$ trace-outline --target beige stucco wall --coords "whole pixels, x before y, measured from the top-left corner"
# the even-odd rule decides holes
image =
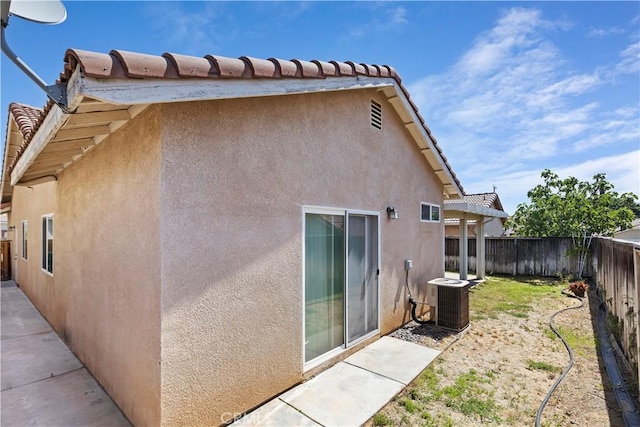
[[[57,205],[54,230],[55,258],[55,288],[62,290],[65,300],[61,313],[65,316],[55,327],[135,425],[160,425],[160,311],[159,201],[160,139],[159,109],[152,106],[116,132],[59,175],[57,186]]]
[[[627,240],[631,241],[640,242],[640,228],[632,228],[634,229],[630,229],[617,232],[614,234],[614,238],[619,239]]]
[[[55,328],[59,329],[64,323],[64,303],[65,297],[64,290],[54,286],[54,278],[41,268],[42,258],[42,216],[54,213],[55,222],[56,202],[56,181],[30,187],[16,186],[13,191],[12,204],[8,219],[10,227],[16,227],[10,232],[9,237],[12,241],[12,250],[13,256],[12,271],[13,277],[25,293]],[[22,259],[22,223],[25,219],[28,225],[27,242],[27,259]],[[54,247],[54,273],[57,260]]]
[[[444,274],[443,224],[420,223],[420,201],[442,205],[442,186],[386,100],[374,90],[356,91],[164,105],[162,111],[161,219],[162,421],[164,425],[214,425],[227,420],[233,413],[247,410],[302,380],[303,376],[302,216],[304,205],[380,211],[382,334],[387,333],[410,319],[404,285],[404,259],[414,260],[411,283],[421,283]],[[384,131],[373,129],[369,123],[371,97],[384,105]],[[400,219],[387,220],[386,206],[396,206]],[[414,287],[413,294],[424,296],[425,290]]]

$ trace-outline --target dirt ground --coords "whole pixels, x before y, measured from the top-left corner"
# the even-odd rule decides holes
[[[432,325],[418,325],[413,322],[391,335],[444,351],[426,372],[382,410],[370,424],[381,425],[472,426],[487,424],[498,425],[534,426],[537,409],[550,388],[570,359],[563,344],[549,329],[548,322],[551,315],[560,308],[577,305],[579,300],[561,295],[558,288],[557,295],[538,298],[524,318],[503,312],[491,317],[474,315],[473,298],[471,308],[471,327],[459,334],[447,332]],[[554,323],[569,340],[575,355],[575,364],[548,402],[541,418],[543,426],[625,426],[599,356],[592,318],[596,319],[597,307],[595,295],[589,290],[582,308],[568,311],[556,316]],[[456,392],[475,399],[476,407],[465,407]],[[429,380],[434,384],[431,388],[441,390],[437,393],[429,393]],[[482,285],[472,292],[483,292]],[[473,380],[465,384],[463,378]]]

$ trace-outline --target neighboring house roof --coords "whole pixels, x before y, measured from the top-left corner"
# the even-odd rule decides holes
[[[451,204],[463,202],[488,208],[504,211],[503,206],[496,192],[489,192],[485,193],[465,194],[461,200],[445,200],[444,204]],[[459,218],[445,218],[445,225],[459,225]],[[471,219],[466,222],[470,225],[476,224],[476,219]],[[506,218],[500,218],[504,225]]]
[[[107,54],[70,49],[65,54],[65,65],[59,81],[67,85],[69,115],[50,100],[39,115],[32,108],[14,104],[9,112],[21,133],[19,148],[14,156],[5,159],[3,170],[3,201],[10,200],[10,189],[5,186],[55,176],[87,151],[151,104],[159,103],[306,93],[334,90],[376,88],[386,96],[442,183],[447,197],[458,198],[464,194],[462,186],[394,68],[384,65],[359,64],[354,62],[263,59],[247,57],[233,58],[211,55],[202,58],[168,53],[158,56],[114,50]]]
[[[615,232],[617,233],[622,232],[630,230],[636,230],[640,229],[640,218],[637,218],[633,220],[631,224],[631,227],[624,229],[620,229]]]
[[[486,207],[491,208],[495,208],[500,210],[504,210],[501,202],[499,198],[497,193],[493,192],[487,193],[467,194],[463,196],[462,201]],[[445,199],[445,203],[453,203],[450,201],[446,201]]]

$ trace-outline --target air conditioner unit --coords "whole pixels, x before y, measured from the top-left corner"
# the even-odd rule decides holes
[[[436,314],[435,318],[437,326],[458,331],[463,331],[469,324],[469,285],[468,281],[454,279],[438,278],[428,282],[429,299],[434,292],[437,296],[433,301],[437,301],[436,306]]]

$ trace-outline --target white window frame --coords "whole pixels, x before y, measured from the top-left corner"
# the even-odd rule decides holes
[[[433,223],[440,223],[442,219],[442,210],[441,206],[436,204],[425,202],[421,202],[420,205],[420,222]],[[424,205],[429,207],[429,218],[425,220],[422,216],[423,209]],[[433,208],[437,208],[438,210],[438,220],[434,220],[432,219],[433,215]]]
[[[54,253],[53,248],[53,231],[49,232],[48,226],[49,222],[48,220],[51,219],[51,223],[53,227],[53,213],[41,216],[41,221],[43,233],[41,237],[42,248],[41,259],[41,271],[48,275],[53,276],[53,264],[49,265],[47,249],[49,240],[48,235],[51,234],[52,250],[52,254]]]
[[[21,223],[22,243],[21,252],[21,256],[23,260],[27,261],[28,257],[28,245],[27,247],[28,239],[28,221],[24,219]]]
[[[305,361],[304,349],[305,347],[305,336],[306,316],[304,303],[305,299],[305,244],[306,222],[306,214],[316,214],[337,215],[345,217],[345,237],[348,232],[348,224],[347,219],[349,214],[358,214],[376,216],[377,220],[378,245],[377,252],[379,267],[382,265],[382,253],[381,249],[382,245],[381,226],[381,215],[379,211],[357,210],[342,208],[315,206],[308,206],[304,205],[302,209],[302,280],[301,284],[302,290],[302,361],[303,372],[306,372],[314,368],[344,352],[348,349],[376,335],[380,334],[382,317],[382,282],[380,273],[377,278],[378,305],[377,310],[378,314],[377,325],[376,329],[352,342],[347,344],[348,318],[346,303],[345,300],[345,343],[342,345],[309,361]],[[348,277],[348,265],[345,264],[345,278]]]

